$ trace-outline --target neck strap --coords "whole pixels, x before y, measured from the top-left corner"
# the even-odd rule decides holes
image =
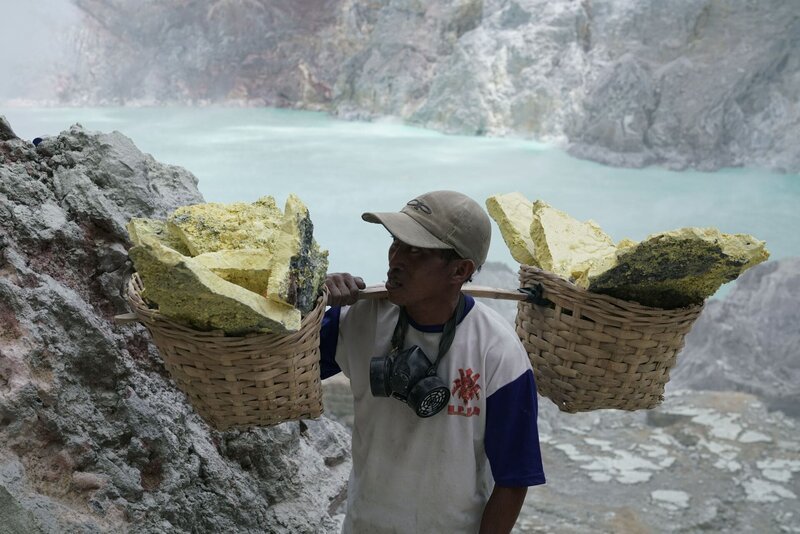
[[[440,340],[438,354],[436,360],[431,368],[428,372],[429,376],[435,374],[440,362],[446,354],[450,347],[454,338],[456,329],[458,322],[463,316],[466,306],[466,300],[463,293],[459,293],[459,298],[458,303],[452,315],[445,324],[443,330]],[[408,327],[408,317],[405,307],[401,307],[397,323],[392,338],[392,348],[398,352],[403,349],[404,341]]]

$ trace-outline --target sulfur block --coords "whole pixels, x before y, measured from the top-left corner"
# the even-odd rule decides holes
[[[490,196],[486,201],[486,206],[489,214],[496,222],[503,238],[509,249],[513,258],[521,264],[539,266],[534,253],[535,248],[534,243],[530,236],[530,232],[533,216],[533,204],[520,193],[516,192],[506,194]]]
[[[139,244],[128,251],[145,286],[143,297],[158,304],[160,312],[166,316],[200,330],[222,330],[231,336],[258,331],[280,333],[293,332],[299,330],[301,317],[300,311],[291,306],[273,301],[221,278],[202,264],[167,247],[151,236],[143,236]]]
[[[225,280],[245,288],[266,297],[268,288],[273,258],[262,249],[241,249],[204,253],[192,258]]]
[[[274,235],[283,223],[283,215],[272,197],[265,196],[252,203],[235,203],[229,204],[209,203],[186,206],[176,209],[167,219],[168,228],[185,243],[192,256],[223,250],[250,249],[263,249],[269,252],[275,239]]]
[[[702,303],[704,299],[715,293],[722,284],[734,280],[747,269],[768,259],[769,255],[764,242],[744,234],[725,234],[714,228],[683,228],[676,230],[652,235],[637,245],[622,249],[617,259],[617,264],[608,270],[590,279],[589,290],[640,303],[644,305],[668,309],[678,308]]]
[[[571,280],[581,287],[587,287],[590,277],[604,271],[614,264],[616,259],[616,248],[610,237],[602,231],[594,221],[580,222],[562,211],[556,209],[538,199],[533,205],[530,232],[531,238],[534,244],[535,258],[541,268]]]
[[[178,235],[170,231],[165,221],[153,219],[138,218],[134,218],[129,221],[126,227],[133,245],[141,245],[141,241],[144,236],[151,236],[157,240],[163,245],[172,249],[184,255],[190,255],[188,248]]]
[[[328,267],[327,251],[321,250],[313,238],[313,225],[307,208],[296,195],[289,195],[283,212],[276,206],[273,198],[266,196],[251,204],[242,203],[226,204],[208,203],[179,208],[168,218],[167,227],[184,242],[193,255],[222,277],[259,293],[274,302],[296,306],[303,314],[313,309]]]

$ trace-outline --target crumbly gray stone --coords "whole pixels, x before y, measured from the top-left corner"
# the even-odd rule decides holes
[[[341,501],[350,465],[348,435],[340,425],[324,418],[246,431],[214,432],[201,420],[171,380],[147,331],[139,325],[115,326],[112,316],[128,311],[121,291],[133,269],[125,251],[131,246],[124,226],[131,217],[161,218],[180,205],[203,202],[194,176],[180,168],[158,163],[120,133],[93,133],[76,126],[35,146],[15,137],[4,118],[0,120],[0,220],[0,518],[0,533],[123,532],[144,533],[193,532],[327,532],[336,527],[328,507]]]
[[[771,408],[780,410],[789,415],[800,418],[800,361],[798,354],[800,342],[800,259],[795,257],[772,261],[754,267],[739,278],[725,299],[709,301],[687,338],[669,386],[697,389],[740,391],[755,394]]]

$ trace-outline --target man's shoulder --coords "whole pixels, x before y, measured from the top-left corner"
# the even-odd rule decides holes
[[[498,312],[486,304],[476,299],[473,309],[475,322],[484,330],[489,334],[494,334],[500,339],[518,340],[514,324],[509,321]]]
[[[345,323],[350,325],[367,323],[372,324],[386,320],[394,314],[396,314],[397,307],[386,299],[367,299],[360,300],[349,306],[342,307],[341,312],[341,320]]]

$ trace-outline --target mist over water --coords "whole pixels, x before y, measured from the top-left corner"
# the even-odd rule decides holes
[[[80,19],[79,11],[67,0],[39,0],[35,2],[21,1],[3,1],[0,17],[0,103],[7,101],[40,101],[54,99],[57,82],[56,72],[67,72],[75,55],[75,38]]]
[[[78,121],[90,130],[119,130],[160,161],[183,166],[198,177],[200,190],[208,202],[252,201],[263,195],[272,195],[281,204],[289,193],[296,193],[310,208],[318,242],[330,251],[331,271],[348,271],[363,276],[369,284],[384,281],[389,234],[382,228],[360,220],[363,211],[396,211],[417,194],[436,189],[460,190],[482,203],[491,194],[519,191],[531,199],[541,199],[581,220],[593,219],[617,241],[625,237],[640,241],[649,234],[686,226],[715,227],[727,233],[747,233],[766,241],[773,259],[800,255],[800,177],[753,169],[734,169],[708,173],[692,171],[676,172],[655,168],[621,170],[574,158],[558,149],[523,139],[452,136],[390,122],[361,123],[340,121],[321,113],[269,109],[181,108],[0,109],[23,139],[56,134]],[[489,259],[517,267],[495,226]]]

